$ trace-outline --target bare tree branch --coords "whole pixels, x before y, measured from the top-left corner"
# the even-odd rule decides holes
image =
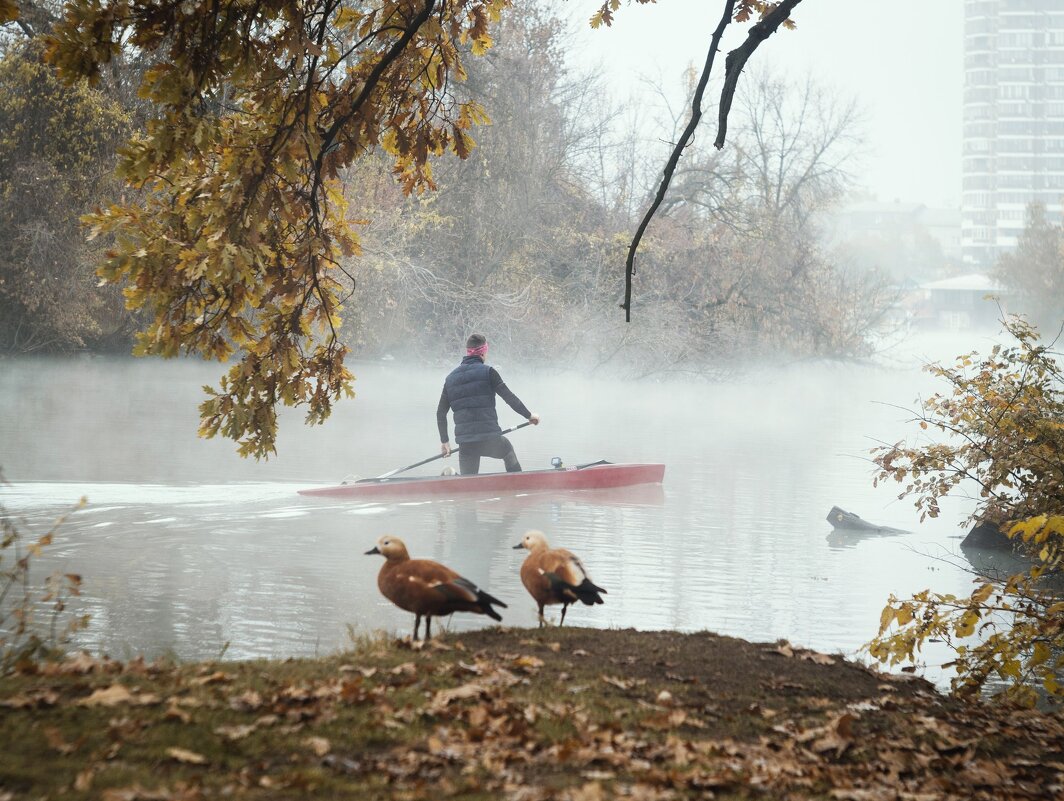
[[[750,29],[746,41],[739,47],[728,53],[725,65],[725,80],[718,109],[718,134],[713,146],[719,149],[723,148],[726,136],[728,116],[739,76],[746,63],[763,41],[773,34],[789,16],[792,10],[802,0],[784,0],[776,8]]]
[[[650,222],[664,198],[681,155],[693,135],[701,116],[702,99],[719,45],[724,32],[733,17],[735,0],[726,0],[724,13],[713,35],[704,67],[692,99],[692,113],[690,121],[678,140],[664,169],[662,180],[655,198],[636,231],[628,251],[626,267],[625,300],[621,306],[625,311],[625,322],[631,322],[631,297],[635,255],[641,240]]]
[[[625,298],[621,306],[625,311],[625,322],[631,321],[631,301],[635,254],[646,230],[664,198],[679,160],[698,125],[702,112],[702,99],[722,35],[734,16],[735,0],[726,0],[724,13],[713,35],[705,64],[693,96],[691,117],[666,164],[656,196],[637,229],[629,248],[626,263]],[[726,60],[725,80],[719,105],[718,135],[714,144],[719,149],[723,147],[727,126],[727,119],[739,75],[748,60],[760,44],[772,34],[789,17],[791,10],[802,0],[785,0],[751,28],[743,45],[730,52]]]

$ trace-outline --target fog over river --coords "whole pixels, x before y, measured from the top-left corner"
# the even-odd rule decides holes
[[[409,634],[414,619],[380,597],[375,583],[381,557],[363,555],[383,533],[401,536],[414,556],[440,560],[508,603],[505,625],[535,626],[535,608],[517,576],[524,553],[511,548],[529,528],[580,554],[595,582],[609,590],[605,606],[570,608],[567,625],[713,631],[757,641],[783,639],[818,650],[852,655],[875,634],[887,595],[919,591],[966,592],[971,582],[957,524],[971,502],[946,503],[942,518],[920,523],[911,502],[897,500],[897,484],[873,488],[869,448],[918,433],[904,409],[937,387],[920,364],[991,346],[988,334],[923,335],[869,364],[811,363],[749,371],[724,384],[697,381],[625,382],[558,369],[532,371],[507,364],[504,351],[490,356],[510,386],[544,422],[511,435],[525,469],[546,468],[554,455],[571,464],[598,460],[666,463],[663,487],[382,503],[303,498],[299,488],[337,483],[347,475],[374,476],[437,453],[435,410],[446,367],[417,369],[394,362],[355,365],[357,399],[341,403],[325,426],[307,428],[298,412],[283,414],[277,456],[267,462],[241,460],[231,442],[195,437],[202,384],[215,383],[223,368],[202,362],[119,359],[7,360],[0,367],[0,464],[10,485],[0,487],[0,501],[35,535],[84,495],[89,504],[68,519],[34,571],[37,578],[55,569],[84,575],[83,606],[93,620],[77,644],[116,656],[173,654],[184,659],[300,656],[330,653],[348,643],[348,629]],[[836,535],[824,518],[833,505],[911,533],[890,536]],[[461,631],[491,622],[473,615],[457,615],[442,627]],[[521,421],[500,402],[503,427]],[[434,475],[454,457],[413,471]],[[485,460],[483,470],[501,469],[501,462]]]

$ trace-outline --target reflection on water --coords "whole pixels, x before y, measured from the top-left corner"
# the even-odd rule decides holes
[[[869,540],[879,540],[894,537],[908,533],[899,529],[861,530],[850,529],[832,529],[825,539],[831,549],[852,549]]]
[[[347,628],[408,633],[413,620],[383,600],[375,589],[379,558],[361,555],[384,533],[403,536],[412,554],[444,562],[508,603],[506,625],[535,626],[535,608],[517,577],[523,553],[511,549],[526,529],[536,528],[582,557],[595,581],[609,591],[605,606],[571,608],[567,618],[573,625],[714,631],[760,641],[781,638],[820,650],[853,653],[875,633],[886,597],[932,587],[943,592],[965,592],[971,574],[938,558],[957,551],[961,505],[947,505],[941,519],[920,524],[910,502],[897,502],[895,487],[872,488],[868,449],[911,433],[904,412],[883,403],[908,406],[931,386],[913,358],[890,367],[826,364],[758,374],[733,384],[632,384],[505,369],[509,382],[545,422],[512,439],[526,467],[546,467],[555,454],[572,463],[593,460],[666,462],[664,487],[362,504],[298,496],[301,487],[337,483],[345,474],[378,475],[436,450],[434,410],[444,372],[368,365],[358,371],[358,400],[344,404],[324,427],[305,428],[296,413],[283,415],[278,457],[262,464],[238,459],[229,443],[195,438],[198,387],[215,379],[219,369],[200,363],[96,360],[8,362],[0,375],[0,463],[12,485],[0,489],[0,501],[37,530],[85,494],[90,504],[66,522],[44,566],[84,574],[85,606],[93,618],[81,644],[119,656],[171,652],[183,658],[237,657],[325,654],[345,644]],[[883,536],[833,532],[824,515],[835,504],[902,531]],[[484,625],[487,619],[456,615],[449,625],[454,631]],[[932,356],[947,357],[981,344],[962,342]]]

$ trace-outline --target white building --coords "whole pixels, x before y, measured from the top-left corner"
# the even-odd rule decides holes
[[[916,324],[926,327],[951,330],[964,330],[974,328],[997,327],[1004,313],[1008,290],[989,276],[982,274],[968,274],[921,284],[918,291],[914,316]]]
[[[965,0],[964,54],[965,68],[962,186],[962,249],[965,263],[989,267],[1001,253],[1014,248],[1023,225],[1025,205],[1035,200],[1045,204],[1051,220],[1060,220],[1064,190],[1064,0]]]

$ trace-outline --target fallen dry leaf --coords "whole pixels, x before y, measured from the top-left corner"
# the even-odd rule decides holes
[[[166,748],[166,754],[175,760],[181,763],[199,765],[205,765],[208,761],[206,757],[198,753],[186,749],[175,747]]]
[[[562,797],[568,801],[605,801],[606,795],[603,786],[598,782],[588,782],[578,788],[573,788],[567,791]]]
[[[646,679],[623,679],[616,677],[603,675],[599,678],[604,682],[623,690],[628,690],[636,686],[642,685],[646,683]]]
[[[155,790],[148,790],[137,785],[126,788],[111,788],[103,791],[101,797],[102,801],[173,801],[174,796],[168,789],[162,788]]]
[[[197,677],[192,679],[192,683],[198,685],[205,685],[219,683],[223,683],[231,681],[231,677],[227,674],[221,671],[216,671],[207,675]]]
[[[13,696],[0,701],[0,707],[12,708],[14,709],[44,707],[54,706],[58,702],[59,698],[58,694],[52,691],[47,690],[34,692],[24,695]]]
[[[76,705],[83,706],[112,706],[123,703],[129,703],[133,697],[132,693],[122,684],[116,684],[109,687],[97,690],[89,696],[78,701]]]
[[[591,781],[608,781],[613,780],[616,776],[616,774],[610,771],[598,770],[588,770],[580,772],[582,777]]]
[[[227,740],[234,742],[245,738],[255,731],[258,726],[255,724],[247,724],[243,725],[224,725],[215,727],[214,732]]]
[[[832,720],[826,726],[806,732],[795,738],[799,743],[813,738],[812,749],[818,753],[825,753],[833,750],[837,758],[853,744],[853,735],[852,726],[855,716],[849,713],[843,713]]]
[[[680,726],[686,721],[687,713],[680,709],[673,710],[649,717],[640,720],[639,725],[645,728],[657,730],[663,730],[675,728]]]
[[[94,766],[77,773],[74,783],[74,789],[79,792],[86,792],[91,788],[96,770]]]
[[[185,724],[190,724],[192,719],[189,713],[172,703],[171,706],[168,707],[163,716],[165,720],[175,720]]]
[[[99,666],[98,661],[87,653],[83,651],[69,656],[61,662],[53,666],[47,666],[54,668],[54,672],[61,674],[86,674],[96,670]],[[42,671],[47,673],[50,671]]]
[[[97,690],[87,697],[76,701],[77,706],[91,707],[100,706],[115,706],[120,704],[141,705],[151,705],[161,703],[160,697],[151,693],[133,694],[124,685],[116,684]]]
[[[457,700],[461,700],[478,697],[485,693],[486,689],[483,683],[479,681],[474,681],[458,687],[437,691],[430,705],[434,709],[440,709]]]
[[[230,699],[229,704],[230,708],[236,711],[250,712],[258,710],[262,706],[263,702],[261,695],[257,692],[253,690],[248,690],[242,694]]]
[[[830,796],[837,801],[894,801],[898,796],[896,789],[886,786],[875,788],[838,788],[831,791]]]
[[[323,757],[331,751],[331,743],[327,738],[316,736],[310,736],[304,739],[304,743],[319,757]]]
[[[470,708],[467,715],[467,721],[470,726],[476,728],[483,727],[487,722],[490,716],[488,708],[485,704],[480,704]]]
[[[800,653],[800,658],[821,665],[830,666],[836,664],[836,660],[825,654],[813,651],[804,651]]]
[[[59,753],[66,755],[74,752],[78,747],[66,742],[60,730],[55,727],[45,727],[44,733],[50,747]]]

